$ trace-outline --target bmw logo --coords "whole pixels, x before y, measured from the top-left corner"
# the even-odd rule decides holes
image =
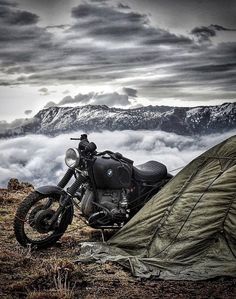
[[[107,171],[107,175],[108,177],[112,177],[113,175],[113,170],[112,169],[108,169]]]

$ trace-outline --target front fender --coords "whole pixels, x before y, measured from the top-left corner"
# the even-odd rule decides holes
[[[52,185],[48,185],[46,186],[42,186],[36,189],[36,193],[37,192],[44,195],[56,194],[61,195],[65,195],[66,193],[61,187]]]
[[[56,194],[64,196],[62,195],[67,195],[67,194],[61,187],[52,185],[47,185],[49,186],[43,186],[36,189],[35,191],[41,194],[51,196],[49,195]],[[72,222],[74,211],[74,209],[73,204],[71,198],[69,202],[68,201],[68,206],[66,210],[67,216],[67,220],[70,225]]]

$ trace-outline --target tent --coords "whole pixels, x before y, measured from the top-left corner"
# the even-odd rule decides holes
[[[83,244],[79,261],[96,261],[100,262],[111,261],[117,261],[130,269],[135,276],[146,277],[156,276],[162,279],[191,280],[209,279],[218,276],[231,276],[236,277],[236,136],[233,136],[202,154],[191,162],[181,171],[132,218],[127,224],[106,243],[87,243]]]

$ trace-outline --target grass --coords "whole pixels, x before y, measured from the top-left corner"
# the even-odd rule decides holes
[[[29,291],[27,297],[27,298],[31,299],[50,298],[56,298],[71,299],[75,298],[75,293],[74,291],[76,284],[75,282],[72,286],[69,278],[72,271],[74,271],[74,263],[73,265],[70,261],[62,260],[50,260],[50,263],[47,263],[44,268],[45,274],[46,275],[52,276],[52,277],[48,279],[52,279],[53,278],[54,287],[45,291]]]
[[[81,298],[85,299],[98,298],[106,299],[111,298],[118,299],[145,298],[220,298],[229,299],[236,298],[236,279],[231,279],[221,278],[209,281],[195,282],[179,281],[170,281],[138,280],[131,276],[129,272],[125,271],[119,265],[108,263],[101,265],[96,263],[90,264],[75,264],[79,251],[79,243],[82,241],[92,241],[101,240],[101,233],[88,227],[80,220],[74,219],[73,223],[66,234],[61,238],[60,242],[53,247],[46,250],[37,251],[33,251],[30,247],[24,248],[18,245],[14,237],[13,228],[13,219],[17,206],[30,190],[30,189],[9,192],[4,189],[0,189],[0,299],[7,299],[27,298],[32,299],[52,299],[60,298],[64,299]]]

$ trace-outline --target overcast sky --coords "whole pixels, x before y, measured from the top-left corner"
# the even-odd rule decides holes
[[[20,0],[16,1],[0,0],[0,119],[9,121],[21,117],[32,117],[39,109],[53,105],[105,104],[109,106],[132,107],[143,105],[167,105],[188,106],[220,104],[227,101],[236,101],[236,0],[126,0],[122,1],[108,0]]]

